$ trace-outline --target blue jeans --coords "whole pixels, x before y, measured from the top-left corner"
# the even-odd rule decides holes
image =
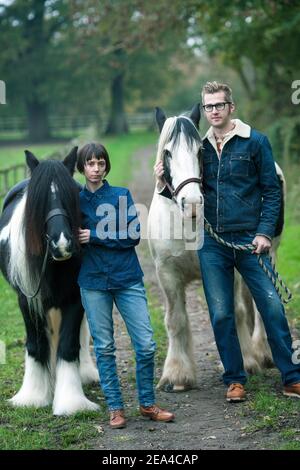
[[[203,249],[198,251],[200,262],[204,289],[212,325],[218,350],[225,370],[223,377],[224,383],[228,385],[235,382],[245,384],[246,378],[240,346],[236,330],[234,311],[234,267],[239,271],[251,292],[263,320],[274,361],[281,373],[283,384],[290,384],[300,382],[300,366],[292,363],[292,341],[283,306],[277,293],[272,283],[259,264],[256,255],[249,252],[238,251],[224,246],[215,241],[209,234],[205,232]],[[250,244],[255,236],[255,232],[240,231],[236,232],[218,233],[225,241],[241,244]],[[273,270],[269,261],[264,254],[264,261],[269,270]]]
[[[153,339],[153,332],[150,321],[144,284],[140,282],[130,287],[118,289],[100,290],[81,289],[82,302],[85,309],[94,345],[101,386],[107,403],[110,410],[122,409],[124,406],[117,371],[115,353],[114,331],[112,313],[113,303],[115,303],[126,325],[136,356],[136,379],[139,402],[143,406],[150,406],[155,403],[154,384],[154,357],[156,345]]]

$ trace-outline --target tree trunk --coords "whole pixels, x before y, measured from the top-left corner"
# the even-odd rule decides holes
[[[108,135],[116,135],[124,133],[128,133],[129,130],[124,109],[124,72],[119,72],[113,79],[111,86],[111,109],[109,121],[105,133]]]
[[[39,102],[37,99],[33,101],[27,102],[26,107],[27,111],[28,133],[28,137],[31,141],[36,142],[40,142],[48,139],[51,137],[50,132],[48,118],[48,114],[47,105]]]

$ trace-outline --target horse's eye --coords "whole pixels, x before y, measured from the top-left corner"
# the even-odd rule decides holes
[[[172,157],[172,156],[171,152],[167,149],[165,149],[164,152],[164,157],[167,158],[171,159]]]

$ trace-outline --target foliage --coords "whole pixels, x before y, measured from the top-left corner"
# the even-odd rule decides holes
[[[283,0],[279,1],[269,0],[235,0],[230,2],[223,0],[216,2],[203,0],[199,2],[188,2],[194,13],[191,28],[195,37],[201,36],[203,42],[202,47],[209,55],[218,57],[227,65],[236,70],[243,84],[249,100],[249,114],[253,117],[260,117],[260,125],[271,123],[277,114],[286,115],[293,115],[297,114],[297,108],[291,102],[291,86],[293,81],[298,78],[295,73],[300,70],[300,57],[298,51],[298,45],[300,41],[300,4],[296,1]],[[195,40],[195,48],[200,47]]]
[[[112,104],[112,115],[123,115],[124,99],[135,103],[145,109],[145,99],[159,100],[165,89],[171,85],[173,77],[178,77],[179,69],[171,60],[185,44],[184,40],[185,32],[183,18],[176,9],[171,9],[163,2],[147,3],[136,0],[118,1],[104,0],[100,2],[95,0],[81,1],[54,0],[50,2],[43,0],[15,0],[11,3],[0,7],[1,46],[4,51],[0,60],[0,75],[7,82],[8,102],[6,112],[13,114],[17,110],[27,112],[29,121],[39,112],[38,126],[43,115],[45,136],[49,134],[47,119],[49,111],[66,112],[74,116],[78,113],[99,115],[99,120]],[[175,69],[177,73],[173,74],[171,69]],[[173,5],[180,3],[176,0]]]

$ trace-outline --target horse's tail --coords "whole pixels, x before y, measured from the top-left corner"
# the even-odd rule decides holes
[[[276,171],[280,185],[281,191],[281,202],[279,214],[276,226],[274,238],[280,236],[283,230],[284,222],[284,214],[286,195],[286,181],[282,170],[279,165],[275,162]]]

